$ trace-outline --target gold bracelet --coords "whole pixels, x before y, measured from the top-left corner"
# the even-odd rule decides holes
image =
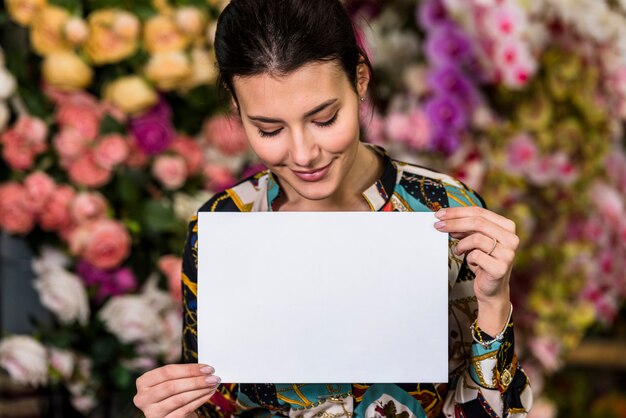
[[[477,322],[477,317],[470,326],[471,335],[474,341],[479,344],[485,349],[490,349],[492,344],[503,341],[505,333],[511,320],[513,310],[513,306],[511,302],[508,318],[502,331],[498,334],[490,341],[483,341],[482,333],[478,327]],[[479,338],[475,337],[478,333]]]

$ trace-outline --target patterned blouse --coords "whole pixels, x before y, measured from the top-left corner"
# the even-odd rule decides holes
[[[502,341],[496,342],[487,349],[472,340],[470,326],[477,315],[477,302],[473,292],[474,275],[466,263],[465,256],[457,257],[452,250],[459,241],[449,237],[449,383],[379,384],[364,383],[342,384],[221,384],[213,397],[197,412],[204,416],[215,417],[243,416],[248,417],[285,416],[302,418],[377,417],[401,418],[420,417],[525,417],[532,403],[532,396],[527,377],[517,360],[514,350],[513,320],[509,321]],[[381,177],[364,192],[363,196],[374,211],[437,211],[441,208],[473,205],[485,207],[485,203],[479,195],[457,179],[429,169],[391,159],[382,147],[372,146],[384,159],[384,169]],[[281,193],[280,186],[270,171],[266,170],[244,180],[235,186],[211,198],[198,211],[272,211],[274,202]],[[183,353],[184,363],[197,363],[197,215],[190,222],[183,254],[183,296],[184,302]],[[223,312],[217,320],[228,321],[228,312]],[[488,334],[481,333],[485,342],[492,339]]]

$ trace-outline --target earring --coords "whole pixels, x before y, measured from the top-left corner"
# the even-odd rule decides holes
[[[360,101],[363,102],[365,101],[365,97],[360,97]]]

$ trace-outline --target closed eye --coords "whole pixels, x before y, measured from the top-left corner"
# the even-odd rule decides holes
[[[330,120],[323,122],[314,122],[317,126],[322,127],[328,127],[334,124],[336,121],[338,117],[338,111]],[[269,132],[259,129],[258,132],[261,137],[274,137],[278,135],[283,129],[284,128],[281,128],[274,131]]]

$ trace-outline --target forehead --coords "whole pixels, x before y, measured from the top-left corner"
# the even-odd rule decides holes
[[[238,101],[243,110],[251,114],[262,114],[268,116],[274,116],[304,109],[309,110],[311,105],[316,105],[331,98],[341,98],[351,89],[349,81],[345,73],[336,62],[317,62],[302,66],[296,70],[285,75],[275,75],[267,73],[245,77],[234,77],[233,81]]]

